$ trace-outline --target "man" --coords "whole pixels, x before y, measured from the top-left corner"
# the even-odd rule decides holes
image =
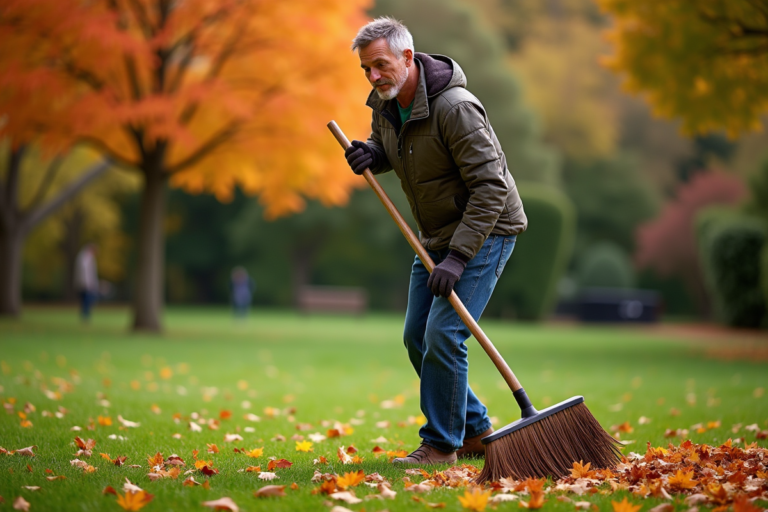
[[[74,281],[75,287],[80,297],[81,309],[81,317],[84,322],[89,322],[91,307],[98,297],[99,287],[96,258],[97,246],[91,243],[84,246],[77,255],[75,263]]]
[[[514,181],[507,168],[505,156],[480,101],[465,89],[466,79],[459,65],[448,57],[414,52],[412,36],[404,25],[392,18],[378,18],[362,28],[353,41],[352,50],[357,51],[367,79],[374,88],[366,103],[372,110],[372,132],[367,142],[353,141],[345,156],[356,175],[369,168],[375,175],[395,169],[419,228],[420,240],[437,266],[431,276],[417,256],[412,267],[403,339],[411,362],[420,378],[421,409],[428,421],[419,431],[423,444],[407,457],[395,459],[394,463],[417,464],[453,463],[459,457],[485,455],[481,439],[493,432],[487,410],[468,386],[467,338],[471,335],[447,299],[454,290],[475,319],[479,318],[514,247],[516,235],[526,229],[527,221]]]

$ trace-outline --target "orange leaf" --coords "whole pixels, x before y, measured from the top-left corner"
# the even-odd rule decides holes
[[[159,452],[158,451],[154,457],[148,457],[147,460],[148,464],[151,468],[157,466],[164,466],[164,459],[161,453]]]
[[[356,472],[348,472],[343,475],[337,479],[337,485],[340,489],[345,490],[350,487],[356,486],[363,482],[365,478],[365,474],[363,470],[360,470]]]
[[[634,505],[628,502],[627,498],[623,498],[625,499],[621,502],[611,501],[612,506],[614,512],[638,512],[642,507],[642,505]]]
[[[208,453],[214,454],[219,453],[219,450],[216,444],[206,444]]]
[[[678,470],[676,474],[668,478],[668,484],[674,489],[678,489],[682,490],[695,488],[698,484],[698,481],[692,479],[694,475],[694,470],[691,470],[685,473],[682,472],[682,470]]]
[[[117,494],[117,502],[124,510],[131,511],[137,511],[145,506],[152,500],[154,496],[142,490],[134,493],[132,492],[128,492],[123,495]]]
[[[231,418],[232,416],[232,412],[228,410],[221,410],[219,415],[221,420],[227,420]]]
[[[581,478],[593,478],[595,475],[595,471],[590,471],[591,462],[590,464],[589,461],[586,465],[582,465],[583,461],[578,462],[574,462],[573,467],[571,471],[571,476],[576,479]]]

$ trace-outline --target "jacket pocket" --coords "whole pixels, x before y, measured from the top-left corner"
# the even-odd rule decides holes
[[[500,277],[505,267],[506,263],[509,259],[513,251],[516,240],[516,236],[509,237],[505,237],[504,240],[498,264],[496,270],[496,275],[497,279]]]
[[[458,208],[453,195],[445,198],[430,202],[419,204],[419,208],[421,220],[421,226],[425,232],[432,236],[442,228],[458,221],[462,218],[463,212]]]

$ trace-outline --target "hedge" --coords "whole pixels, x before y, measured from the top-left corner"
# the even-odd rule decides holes
[[[697,220],[697,231],[700,259],[707,287],[712,297],[714,307],[718,320],[727,325],[734,327],[756,328],[768,325],[768,311],[766,307],[766,298],[761,287],[761,255],[768,239],[765,225],[761,220],[734,212],[725,212],[721,209],[709,209],[701,213]]]
[[[558,190],[541,184],[521,183],[519,189],[529,224],[527,231],[518,236],[515,248],[486,310],[491,315],[510,316],[527,320],[541,320],[548,316],[555,304],[558,282],[562,277],[572,252],[576,223],[575,210],[569,198]]]

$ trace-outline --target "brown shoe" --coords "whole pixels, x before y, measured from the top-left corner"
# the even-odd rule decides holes
[[[494,431],[492,427],[481,434],[470,438],[465,438],[461,449],[456,452],[457,457],[461,459],[464,458],[477,458],[485,456],[485,445],[482,444],[481,440],[485,437],[491,435]]]
[[[423,443],[419,447],[406,457],[396,458],[391,462],[398,465],[403,464],[428,465],[450,463],[455,463],[457,460],[456,452],[443,452]]]

